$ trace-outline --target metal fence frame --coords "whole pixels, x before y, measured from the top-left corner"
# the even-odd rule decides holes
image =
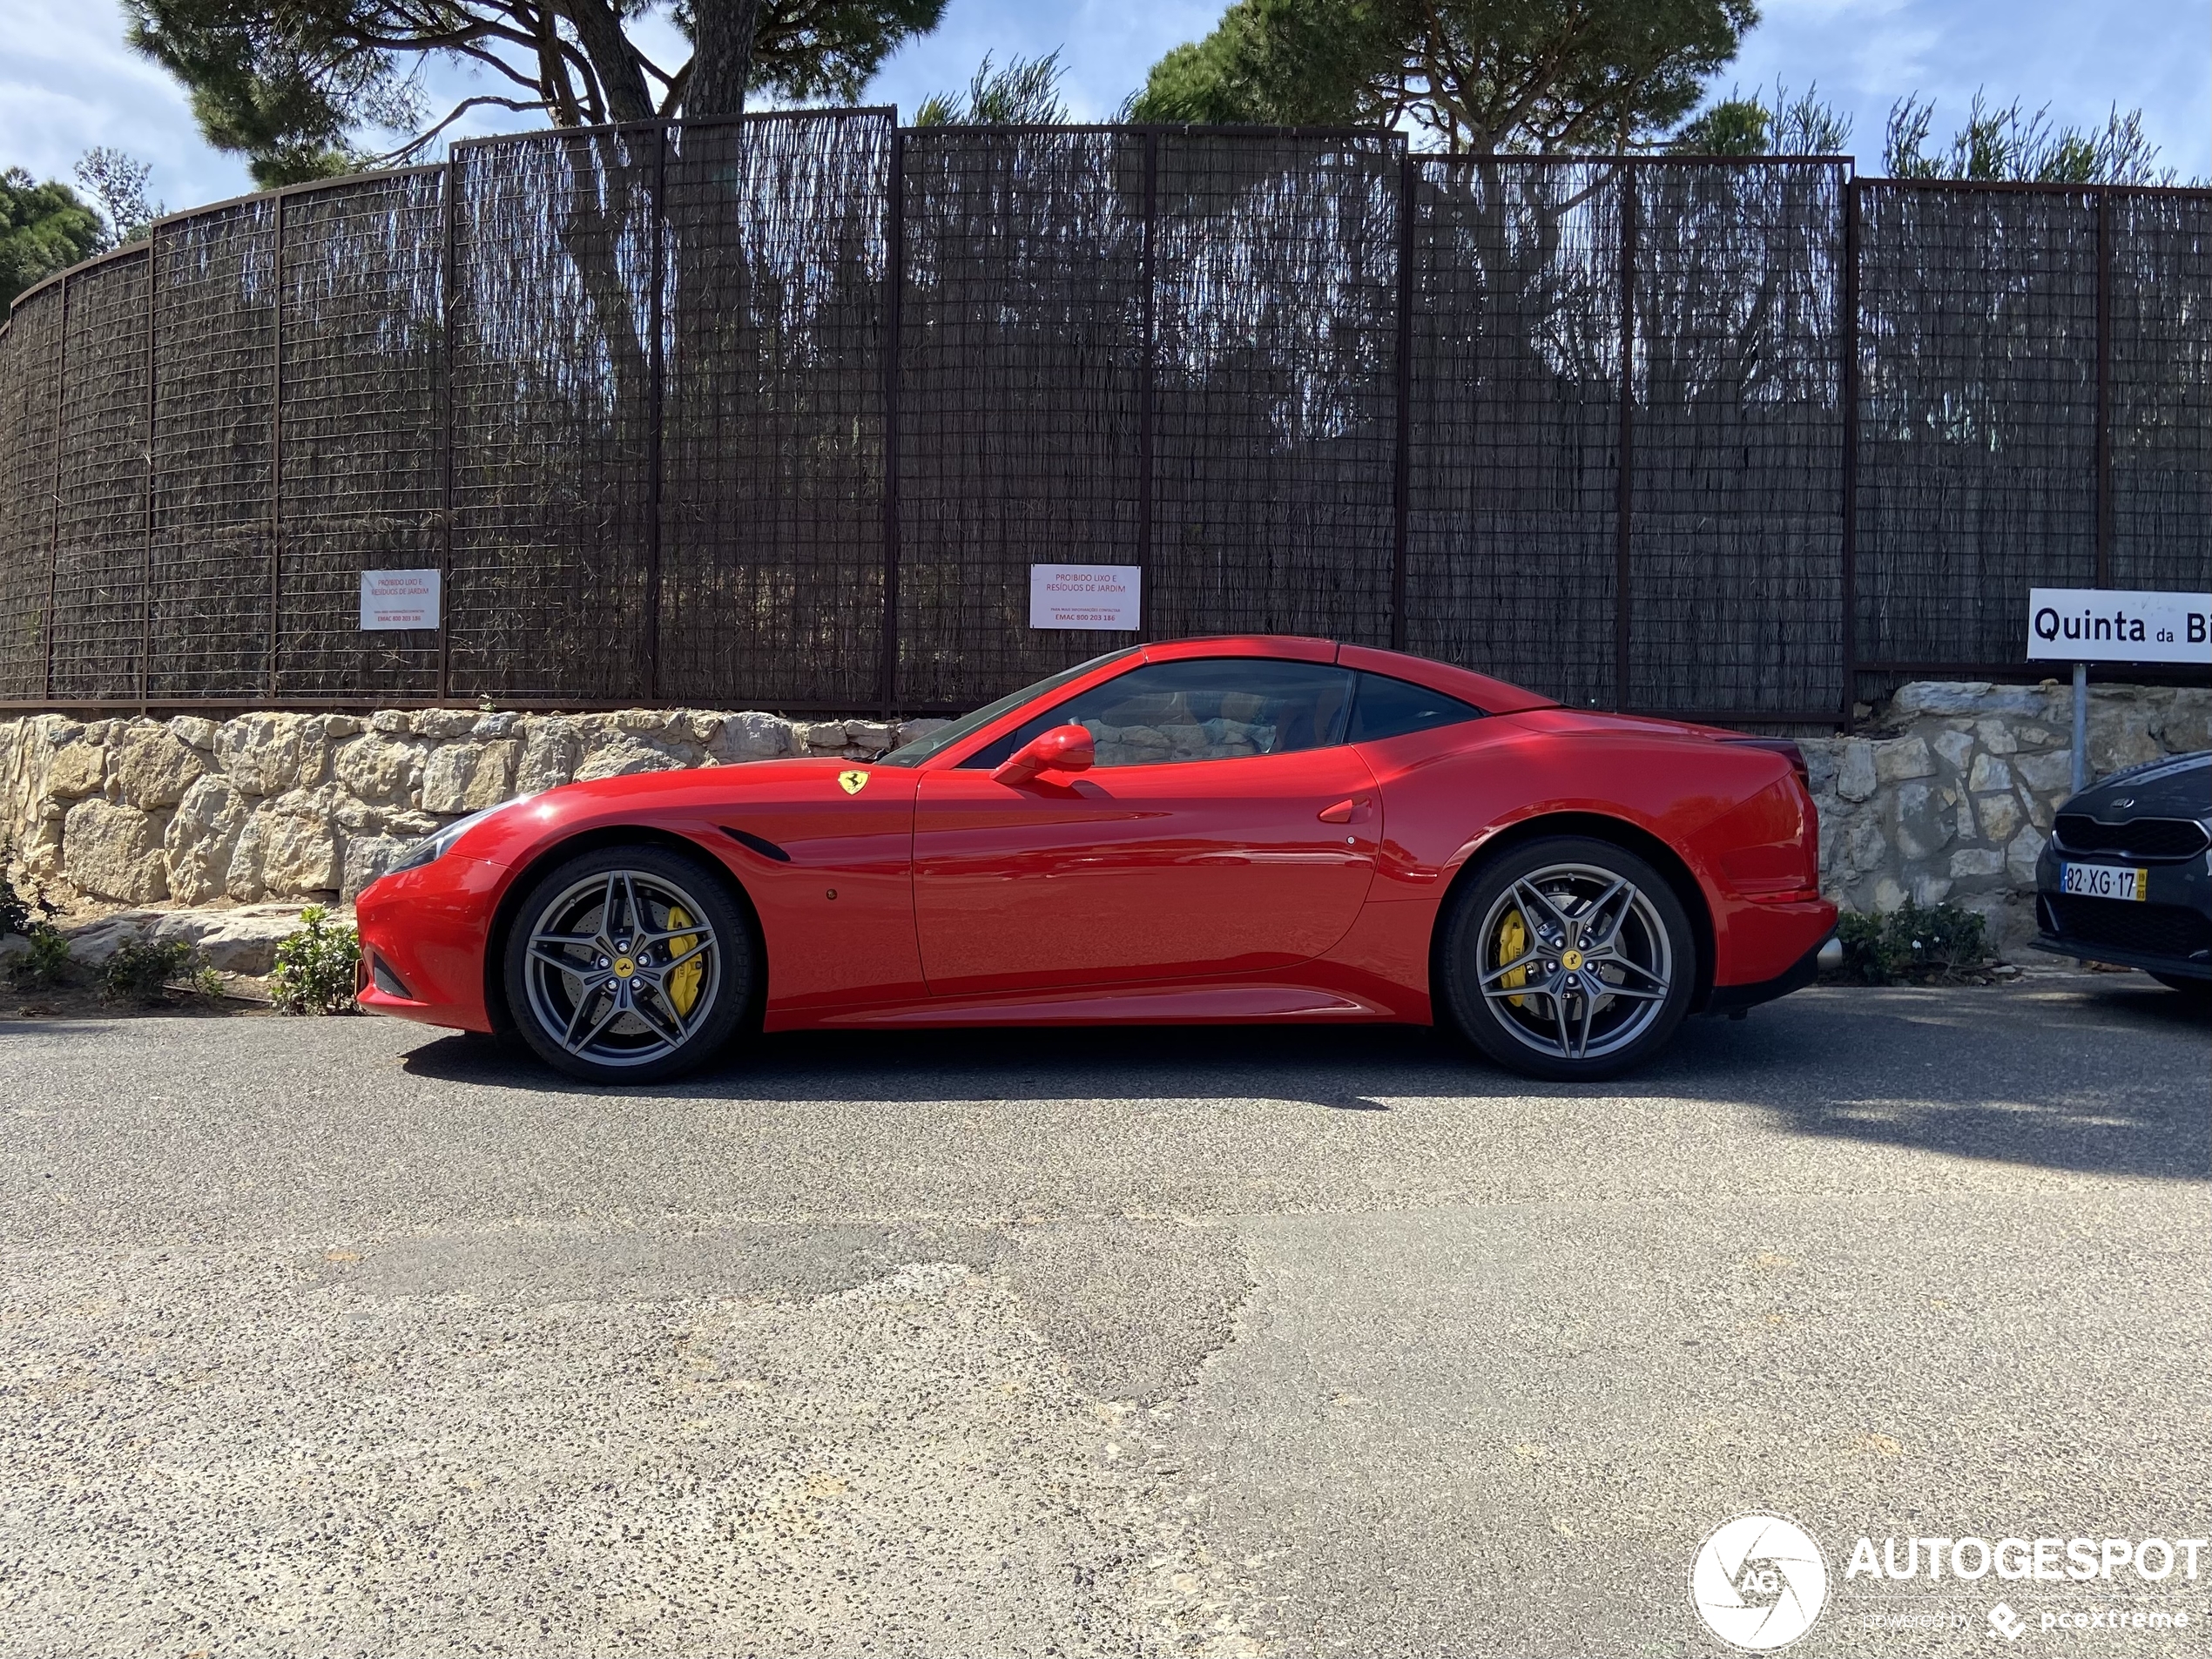
[[[952,481],[952,497],[961,482],[956,461],[932,473],[920,448],[944,411],[929,401],[946,373],[968,373],[972,360],[930,355],[948,321],[982,327],[988,335],[990,310],[915,287],[931,251],[916,252],[915,235],[967,232],[973,257],[995,261],[975,280],[988,293],[993,280],[1082,299],[1084,234],[1105,234],[1096,217],[1109,206],[1136,219],[1116,233],[1132,239],[1134,313],[1121,327],[1119,370],[1134,375],[1128,450],[1114,451],[1134,475],[1123,490],[1130,513],[1125,561],[1146,569],[1144,630],[1196,618],[1227,630],[1287,617],[1365,643],[1436,650],[1451,604],[1429,605],[1410,579],[1417,561],[1459,556],[1429,550],[1467,527],[1438,483],[1437,469],[1480,471],[1487,453],[1454,440],[1439,397],[1457,397],[1459,418],[1476,418],[1470,386],[1487,385],[1479,370],[1456,361],[1439,328],[1457,328],[1459,347],[1480,354],[1501,272],[1527,275],[1515,265],[1514,214],[1553,188],[1547,179],[1588,181],[1568,210],[1539,212],[1555,239],[1565,213],[1603,198],[1585,217],[1587,275],[1599,294],[1609,274],[1614,311],[1609,324],[1584,305],[1571,319],[1593,341],[1612,329],[1612,362],[1591,359],[1588,414],[1612,378],[1610,460],[1593,450],[1580,475],[1586,492],[1610,465],[1610,641],[1588,664],[1588,685],[1576,700],[1738,725],[1851,725],[1854,701],[1906,677],[2018,678],[2029,671],[2017,657],[1952,659],[1883,649],[1891,624],[1881,607],[1950,592],[1966,579],[1943,570],[1920,570],[1933,584],[1894,600],[1861,586],[1875,566],[1929,564],[1923,554],[1893,549],[1883,537],[1939,536],[1953,495],[1982,502],[2003,481],[1960,486],[1950,474],[1920,486],[1939,506],[1927,511],[1890,505],[1896,466],[1937,468],[1983,455],[1993,438],[1943,449],[1925,416],[1889,413],[1958,388],[1944,382],[1946,373],[1962,386],[1991,349],[2043,380],[2021,380],[2030,393],[2086,375],[2074,390],[2094,429],[2077,473],[2066,434],[2079,435],[2078,414],[2050,449],[2060,460],[2040,469],[2093,502],[2090,556],[2048,580],[2078,575],[2105,586],[2115,573],[2117,429],[2123,397],[2147,402],[2170,442],[2163,454],[2182,457],[2160,475],[2171,494],[2161,510],[2182,529],[2151,560],[2168,581],[2200,582],[2212,573],[2212,531],[2186,529],[2199,498],[2212,504],[2212,416],[2199,370],[2212,366],[2212,190],[1960,183],[1858,179],[1848,158],[1441,158],[1406,151],[1402,138],[1365,129],[1204,129],[1174,125],[897,129],[894,111],[813,111],[745,118],[746,134],[721,158],[718,186],[736,201],[755,149],[813,123],[818,173],[836,146],[880,144],[880,180],[871,152],[854,151],[845,195],[758,208],[787,228],[843,204],[845,243],[793,253],[786,275],[846,260],[847,289],[786,302],[780,322],[692,322],[717,336],[701,351],[812,349],[805,339],[792,346],[791,318],[851,337],[832,343],[857,363],[873,334],[873,366],[849,372],[840,382],[848,401],[827,411],[764,405],[770,448],[818,448],[831,427],[859,431],[828,466],[826,486],[805,482],[795,501],[833,503],[852,522],[841,531],[848,575],[867,577],[852,614],[810,638],[798,627],[789,648],[843,663],[837,694],[762,699],[793,711],[879,707],[887,713],[954,710],[1102,643],[1096,635],[1007,640],[974,654],[993,637],[967,611],[946,631],[949,658],[934,667],[916,655],[917,634],[932,631],[922,610],[933,577],[914,516],[928,505],[916,488]],[[37,648],[10,671],[7,638],[0,636],[0,709],[360,707],[472,700],[486,694],[511,706],[610,707],[677,699],[725,702],[693,666],[671,680],[663,659],[671,591],[665,549],[670,516],[696,490],[697,436],[685,438],[680,475],[670,476],[671,352],[690,350],[671,287],[685,261],[725,257],[682,241],[671,215],[671,148],[688,146],[705,154],[725,122],[648,123],[455,144],[447,161],[415,168],[282,189],[175,215],[158,222],[143,243],[60,273],[23,295],[0,330],[0,360],[18,370],[14,385],[0,385],[0,503],[11,502],[12,523],[0,523],[0,626],[12,626],[18,642],[34,610]],[[1808,383],[1835,388],[1773,404],[1802,415],[1817,447],[1833,442],[1834,476],[1804,487],[1808,499],[1828,499],[1833,510],[1832,601],[1817,593],[1791,602],[1815,622],[1781,618],[1779,600],[1730,641],[1734,667],[1753,661],[1778,641],[1822,644],[1824,665],[1811,675],[1833,693],[1818,697],[1636,696],[1640,584],[1648,575],[1638,530],[1656,521],[1638,469],[1667,435],[1652,397],[1639,388],[1665,342],[1654,338],[1652,318],[1669,314],[1655,284],[1671,276],[1650,238],[1672,227],[1683,249],[1703,259],[1727,238],[1714,225],[1742,230],[1743,270],[1773,266],[1771,248],[1762,253],[1745,185],[1797,178],[1813,198],[1832,191],[1834,207],[1768,226],[1808,247],[1832,240],[1833,256],[1808,255],[1798,322],[1784,318],[1783,346],[1797,347]],[[456,631],[455,575],[469,576],[455,537],[471,535],[472,513],[526,516],[541,510],[526,482],[531,467],[558,469],[558,445],[511,434],[506,448],[524,456],[502,485],[484,484],[487,421],[521,420],[498,395],[466,379],[473,363],[514,374],[517,359],[468,355],[482,343],[469,310],[498,275],[493,259],[529,252],[510,226],[485,240],[475,217],[498,204],[473,182],[483,167],[568,167],[573,178],[591,172],[607,191],[608,267],[642,293],[642,383],[605,394],[632,408],[641,429],[603,434],[618,473],[613,502],[580,499],[575,516],[597,536],[626,597],[619,626],[607,639],[573,639],[582,624],[572,615],[548,611],[543,637],[582,651],[614,644],[621,671],[534,685],[509,657],[528,654],[480,618]],[[317,338],[314,317],[301,315],[287,283],[345,280],[351,267],[328,255],[303,273],[293,256],[300,237],[345,233],[347,201],[390,202],[363,219],[370,232],[411,253],[414,267],[375,267],[388,292],[371,296],[389,310],[373,318],[377,361],[412,365],[406,418],[394,417],[371,458],[385,460],[379,498],[399,499],[388,524],[394,557],[433,557],[446,579],[446,624],[433,639],[381,644],[388,668],[362,668],[386,688],[304,689],[293,677],[310,643],[287,631],[286,605],[316,577],[303,456],[320,444],[343,451],[347,426],[344,341]],[[1279,349],[1296,352],[1299,326],[1324,315],[1284,273],[1303,255],[1336,274],[1326,348],[1347,354],[1352,370],[1305,370],[1302,384],[1329,388],[1341,404],[1319,421],[1335,489],[1308,491],[1283,535],[1296,543],[1283,557],[1313,561],[1305,568],[1311,590],[1281,604],[1224,610],[1219,589],[1173,609],[1197,577],[1165,532],[1177,489],[1185,519],[1195,511],[1200,532],[1235,536],[1237,521],[1304,487],[1298,476],[1323,452],[1285,450],[1273,483],[1238,495],[1245,477],[1227,451],[1206,453],[1210,419],[1264,394],[1211,359],[1194,380],[1194,353],[1255,351],[1288,328]],[[2182,238],[2173,269],[2159,266],[2169,289],[2164,314],[2182,361],[2161,382],[2157,361],[2123,361],[2115,337],[2123,213],[2134,221],[2165,212]],[[1908,317],[1911,300],[1881,260],[1894,224],[1918,223],[1917,212],[1966,221],[1981,214],[1996,228],[1982,241],[1945,242],[1962,273],[1956,290],[1927,298],[1937,310]],[[2014,345],[1999,329],[2020,327],[2006,312],[2004,283],[2033,298],[2042,283],[2078,312],[2085,285],[2094,300],[2091,362],[2063,326],[2045,338],[2031,316]],[[620,380],[616,343],[593,344],[590,331],[552,345],[538,368],[548,383],[602,373]],[[1471,279],[1433,201],[1459,206],[1480,197],[1494,260]],[[1059,188],[1076,215],[1063,243],[1042,249],[1003,231],[1045,223],[1042,194],[1020,194],[1014,181],[1039,181],[1039,192]],[[212,588],[175,590],[176,559],[191,556],[239,572],[264,572]],[[1726,516],[1709,487],[1685,487],[1683,522],[1710,529]],[[2046,244],[2027,241],[2019,260],[2003,240],[2041,213],[2063,256],[2038,265]],[[1685,266],[1683,305],[1709,300],[1724,310],[1735,291],[1717,278],[1698,290],[1696,261]],[[2033,395],[1972,388],[1987,404],[1976,419],[2014,420],[2013,403],[2032,408]],[[968,189],[986,219],[960,225],[944,217],[943,189]],[[251,375],[223,378],[220,351],[245,351],[266,361],[259,388]],[[1237,171],[1249,161],[1254,179],[1275,167],[1296,189],[1274,191],[1276,218],[1265,219],[1265,192]],[[1232,573],[1269,564],[1276,556],[1257,545],[1221,554]],[[1369,526],[1366,550],[1327,539],[1344,513]],[[1501,526],[1527,504],[1563,486],[1538,481],[1496,510]],[[51,350],[51,403],[34,407],[44,388],[24,370],[33,352]],[[1057,390],[1068,399],[1092,395],[1085,368],[1063,364]],[[1968,370],[1924,369],[1937,346],[1973,358]],[[1182,200],[1217,203],[1216,216],[1163,206],[1163,172]],[[1528,462],[1532,434],[1501,428],[1484,442],[1519,446],[1514,455]],[[1018,539],[1001,559],[1053,558],[1062,550]],[[98,509],[83,544],[66,516],[81,498]],[[1777,459],[1763,464],[1801,476],[1805,469],[1784,432]],[[1980,302],[1988,316],[1954,328],[1943,307]],[[327,397],[320,420],[286,424],[301,398]],[[2155,286],[2136,257],[2131,293],[2139,312]],[[725,538],[707,544],[709,564],[738,566]],[[1741,395],[1733,405],[1714,404],[1723,423],[1745,415],[1754,400]],[[1871,545],[1864,489],[1871,481],[1881,518]],[[712,619],[713,590],[676,599]],[[880,524],[879,543],[860,563],[862,520]],[[1275,272],[1270,280],[1239,288],[1224,273]],[[1190,466],[1163,475],[1162,463],[1192,443]],[[1882,410],[1886,435],[1870,448],[1869,411]],[[317,351],[304,385],[287,363]],[[1440,654],[1481,658],[1470,636]],[[1746,338],[1773,320],[1764,311],[1741,323]],[[85,636],[105,640],[105,653],[79,659]],[[563,266],[550,239],[537,247],[557,276]],[[1710,445],[1684,405],[1693,448]],[[745,284],[728,264],[709,268],[709,276]],[[138,339],[121,325],[124,308],[138,308]],[[2067,250],[2094,246],[2087,273]],[[853,457],[873,455],[875,475],[864,477]],[[1681,337],[1691,346],[1708,344],[1725,329]],[[1870,204],[1883,226],[1869,253]],[[1476,554],[1471,570],[1480,577],[1495,554]],[[1220,235],[1217,219],[1233,212],[1237,234]],[[1699,190],[1719,193],[1718,207],[1699,207]],[[1559,305],[1558,294],[1536,283],[1541,305]],[[1467,476],[1449,484],[1479,492],[1487,483]],[[1739,475],[1754,477],[1748,436]],[[758,612],[775,610],[773,595],[751,600]],[[1030,388],[1050,405],[1055,383]],[[1022,424],[1018,412],[999,417],[1008,431]],[[2026,496],[2000,509],[2032,512]],[[193,338],[217,341],[194,358]],[[337,561],[358,564],[350,543]],[[1777,532],[1751,523],[1753,539]],[[206,614],[213,592],[221,604],[215,617]],[[1832,609],[1832,639],[1819,632]],[[1700,210],[1720,216],[1700,229]],[[1811,563],[1798,577],[1824,580]]]

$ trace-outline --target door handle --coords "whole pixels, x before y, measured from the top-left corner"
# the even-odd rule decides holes
[[[1372,798],[1363,796],[1348,799],[1321,810],[1317,816],[1320,822],[1340,825],[1366,822],[1372,817]]]

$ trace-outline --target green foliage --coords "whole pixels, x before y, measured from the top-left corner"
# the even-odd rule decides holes
[[[1851,132],[1851,118],[1819,98],[1816,85],[1792,99],[1785,85],[1777,81],[1770,104],[1757,90],[1747,98],[1738,91],[1696,116],[1679,129],[1666,147],[1676,153],[1732,156],[1831,156],[1844,153]]]
[[[220,995],[220,981],[188,941],[173,940],[131,940],[118,947],[94,971],[94,984],[103,1001],[147,1003],[159,1001],[172,985],[200,995]]]
[[[441,0],[423,6],[396,0],[323,0],[266,6],[253,0],[125,0],[130,44],[166,68],[187,91],[202,132],[215,147],[245,156],[262,187],[301,181],[415,156],[468,109],[489,105],[572,125],[687,113],[736,114],[745,86],[793,101],[854,101],[886,57],[907,39],[936,26],[948,0],[680,0],[669,12],[636,0],[568,0],[550,10],[531,0]],[[716,50],[695,83],[694,62],[668,68],[655,62],[631,30],[651,18],[666,18],[697,45],[703,12]],[[434,58],[470,72],[484,85],[433,118],[423,99],[421,72]],[[710,86],[704,110],[689,95],[696,84]],[[750,16],[753,28],[741,46],[732,37]]]
[[[1975,974],[1990,964],[1984,917],[1949,903],[1924,907],[1909,900],[1887,915],[1844,914],[1839,921],[1838,936],[1844,948],[1844,976],[1871,985],[1939,981]]]
[[[308,906],[301,914],[301,926],[279,944],[268,988],[280,1012],[292,1015],[324,1015],[349,1012],[354,1008],[359,944],[355,930],[330,924],[326,908]]]
[[[21,167],[0,172],[0,308],[37,282],[102,250],[106,234],[98,214],[64,185],[52,181],[39,185]]]
[[[149,199],[146,190],[152,167],[118,149],[96,145],[84,152],[73,169],[79,185],[89,193],[106,223],[108,244],[119,246],[148,236],[152,222],[166,212],[165,205]]]
[[[49,922],[34,921],[24,931],[29,943],[29,951],[13,959],[8,965],[9,976],[19,988],[49,989],[66,982],[73,967],[66,938]]]
[[[956,93],[937,93],[926,99],[914,117],[914,126],[959,125],[1062,125],[1070,118],[1060,90],[1065,71],[1056,50],[1035,60],[1013,56],[1002,69],[995,69],[988,52],[972,79],[965,98]]]
[[[1624,148],[1676,125],[1697,103],[1703,81],[1731,59],[1757,14],[1752,0],[1235,0],[1211,35],[1171,51],[1155,65],[1130,108],[1136,119],[1257,124],[1410,124],[1451,152],[1546,152]]]
[[[2018,99],[2002,107],[1991,106],[1978,90],[1971,104],[1966,123],[1944,148],[1931,153],[1928,149],[1935,104],[1910,95],[1892,107],[1885,135],[1884,168],[1891,177],[2082,184],[2153,185],[2172,183],[2175,171],[2156,167],[2157,147],[2142,132],[2141,110],[2122,115],[2114,105],[2102,128],[2053,127],[2044,109],[2027,114]]]

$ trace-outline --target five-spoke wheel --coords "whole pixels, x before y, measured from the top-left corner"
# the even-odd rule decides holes
[[[521,906],[508,941],[505,966],[508,1007],[521,1036],[544,1059],[575,1076],[602,1081],[641,1082],[685,1069],[710,1057],[731,1035],[749,999],[753,976],[753,945],[745,921],[721,881],[702,864],[653,846],[604,848],[568,861],[540,880]]]
[[[1604,1077],[1628,1069],[1662,1046],[1686,1010],[1696,980],[1696,945],[1685,913],[1671,886],[1645,860],[1610,843],[1580,838],[1555,838],[1524,844],[1483,866],[1462,886],[1446,927],[1443,985],[1451,1012],[1463,1034],[1501,1064],[1533,1076],[1561,1080]]]

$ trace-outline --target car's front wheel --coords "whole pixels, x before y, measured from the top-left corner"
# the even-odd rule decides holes
[[[1621,847],[1593,838],[1556,837],[1524,843],[1489,860],[1461,884],[1446,921],[1440,977],[1447,1009],[1461,1034],[1496,1062],[1524,1075],[1554,1081],[1596,1080],[1617,1075],[1649,1060],[1667,1044],[1686,1012],[1697,980],[1697,946],[1686,914],[1671,885],[1648,861]]]
[[[746,1009],[756,978],[755,950],[745,918],[719,879],[700,863],[664,847],[634,846],[597,849],[566,861],[536,882],[518,909],[505,948],[504,984],[509,1014],[520,1036],[541,1058],[571,1076],[599,1082],[638,1083],[671,1076],[708,1061],[728,1042]]]

